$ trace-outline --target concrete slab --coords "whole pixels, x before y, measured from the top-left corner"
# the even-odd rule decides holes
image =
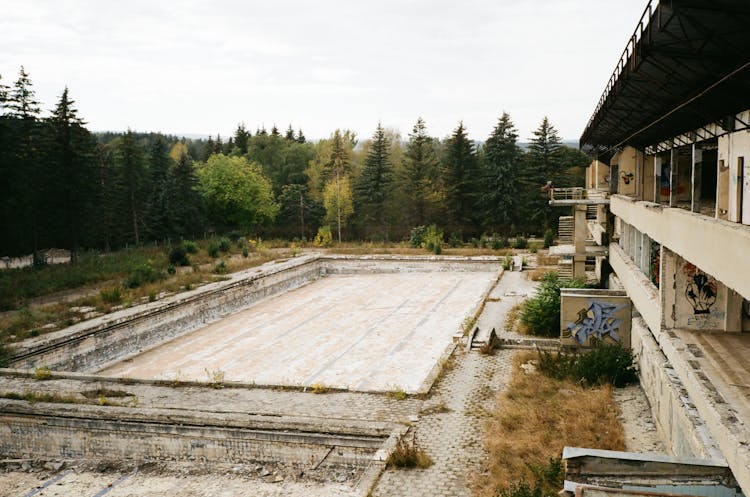
[[[101,376],[190,380],[208,380],[213,371],[223,371],[225,380],[270,385],[322,386],[367,391],[389,391],[397,388],[415,394],[466,316],[470,314],[496,277],[495,272],[425,272],[329,276],[298,289],[266,300],[203,328],[100,371]]]

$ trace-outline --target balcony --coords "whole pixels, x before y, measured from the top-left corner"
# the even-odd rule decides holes
[[[748,249],[750,245],[750,227],[673,207],[641,201],[622,195],[615,195],[611,197],[610,209],[613,214],[657,242],[663,245],[742,295],[745,299],[750,299],[750,267],[745,263],[748,259]]]
[[[581,187],[569,187],[565,188],[549,188],[549,204],[553,206],[588,205],[605,205],[609,204],[608,194],[605,190],[597,189],[588,189]]]

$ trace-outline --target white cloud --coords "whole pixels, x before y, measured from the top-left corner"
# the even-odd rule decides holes
[[[379,120],[407,135],[417,117],[424,116],[433,135],[446,136],[461,118],[477,140],[486,137],[501,111],[508,110],[525,139],[547,114],[564,137],[574,140],[580,135],[646,0],[472,0],[461,2],[442,0],[322,1],[135,1],[121,2],[12,0],[4,2],[4,14],[0,19],[0,72],[6,82],[15,78],[19,65],[25,65],[46,108],[51,108],[66,83],[91,129],[133,129],[229,135],[240,120],[252,128],[260,124],[302,127],[308,137],[325,137],[336,127],[351,127],[361,136],[369,136]]]

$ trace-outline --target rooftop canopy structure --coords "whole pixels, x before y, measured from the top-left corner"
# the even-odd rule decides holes
[[[625,145],[644,148],[680,134],[706,128],[706,123],[717,123],[719,127],[718,133],[734,131],[738,126],[748,127],[748,123],[737,123],[735,113],[750,107],[750,37],[747,30],[750,25],[750,2],[746,0],[650,0],[639,21],[580,139],[581,148],[590,152],[597,151],[604,156]],[[718,132],[716,127],[706,131],[715,137]]]

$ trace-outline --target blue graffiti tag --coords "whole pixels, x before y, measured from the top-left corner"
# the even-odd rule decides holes
[[[579,344],[583,344],[588,341],[591,336],[594,336],[600,340],[607,336],[620,343],[620,338],[618,334],[622,320],[615,318],[616,311],[624,307],[593,300],[592,300],[588,308],[581,309],[578,313],[578,317],[575,322],[567,324],[566,329],[570,334]]]

